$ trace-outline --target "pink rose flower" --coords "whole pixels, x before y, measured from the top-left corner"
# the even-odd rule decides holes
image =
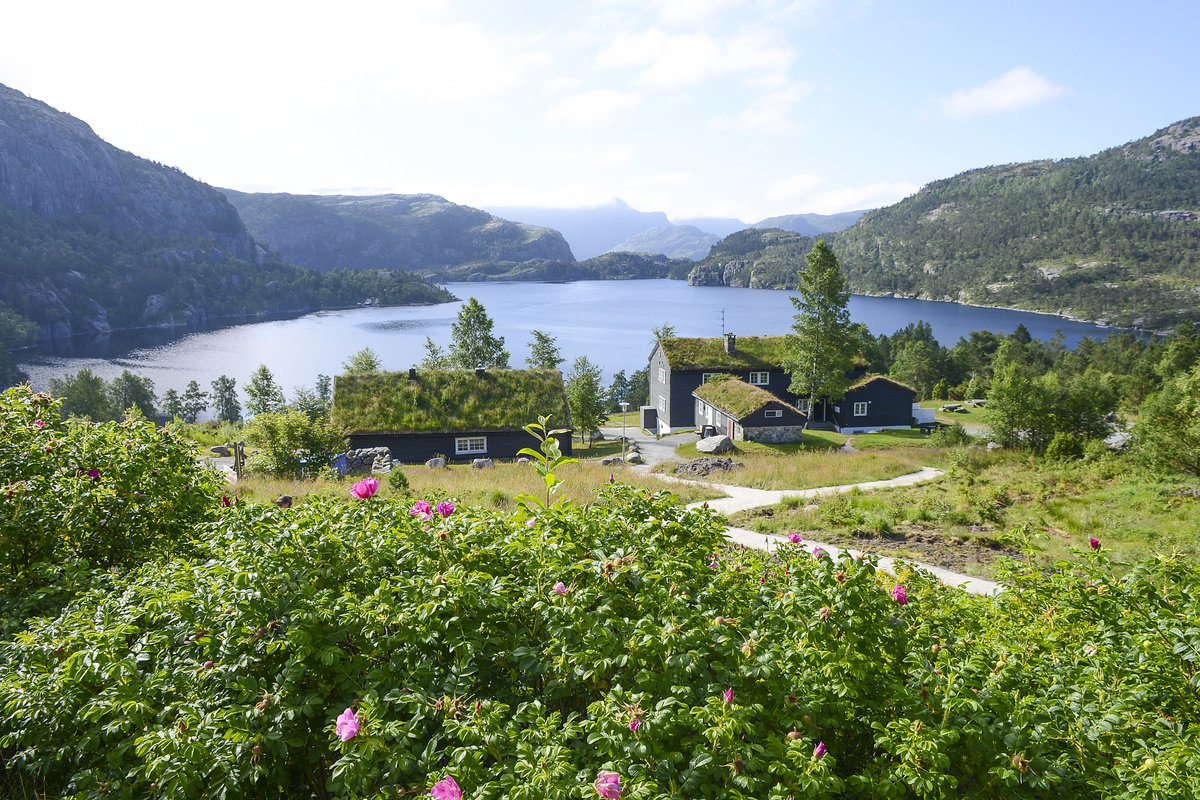
[[[553,589],[557,595],[562,596],[567,593],[567,586],[561,581],[559,581],[554,584]]]
[[[733,689],[728,687],[723,694],[723,699],[724,703],[728,705],[732,703],[733,695]]]
[[[46,424],[43,419],[36,419],[33,423],[34,426],[39,429],[44,428]]]
[[[86,474],[88,477],[94,480],[99,480],[101,475],[101,474],[98,468],[93,468],[88,470]]]
[[[455,513],[456,508],[453,503],[445,502],[441,502],[436,507],[436,512],[444,518],[448,518]]]
[[[815,759],[819,759],[823,757],[826,753],[826,747],[823,741],[819,741],[817,745],[814,748],[813,752],[813,756]]]
[[[1091,549],[1096,550],[1100,549],[1100,541],[1094,537],[1090,537],[1089,540],[1089,545]]]
[[[803,537],[798,533],[794,532],[788,535],[788,539],[791,543],[795,543],[797,544],[803,541]]]
[[[825,550],[821,547],[817,547],[811,552],[814,558],[819,560],[827,554]]]
[[[432,515],[433,509],[426,500],[417,500],[409,510],[410,515],[418,516],[427,521]]]
[[[610,771],[600,771],[594,783],[594,786],[599,796],[608,800],[613,800],[620,797],[621,788],[620,785],[620,777],[618,773]]]
[[[896,585],[891,591],[891,595],[896,602],[901,605],[907,604],[908,600],[906,589],[903,585]]]
[[[434,785],[431,791],[431,796],[437,800],[461,800],[462,796],[461,790],[454,778],[448,776]]]
[[[359,733],[360,727],[360,721],[356,714],[352,708],[347,708],[336,720],[335,734],[340,737],[342,742],[346,742],[353,738]]]
[[[634,717],[629,724],[629,731],[635,732],[639,729],[640,725],[640,718]]]
[[[368,477],[353,485],[350,490],[351,494],[356,498],[365,500],[371,497],[378,491],[379,483],[377,479],[372,476]]]
[[[537,522],[537,517],[531,517],[525,522],[525,526],[530,528],[535,526]]]

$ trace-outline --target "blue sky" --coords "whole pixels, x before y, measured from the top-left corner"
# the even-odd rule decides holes
[[[247,0],[186,3],[64,1],[12,4],[0,13],[0,82],[81,118],[111,143],[219,186],[258,191],[329,193],[430,192],[467,205],[591,206],[621,198],[634,207],[672,217],[733,216],[749,222],[777,214],[850,210],[894,203],[930,181],[983,165],[1086,155],[1144,136],[1200,111],[1195,55],[1200,6],[1195,0],[994,2],[897,0],[617,0],[500,3],[489,0],[361,2]]]

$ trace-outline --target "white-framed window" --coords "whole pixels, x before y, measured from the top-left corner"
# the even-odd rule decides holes
[[[712,379],[722,373],[702,373],[702,384],[706,384]]]
[[[769,372],[750,372],[749,377],[749,381],[750,385],[765,386],[769,384]]]
[[[663,384],[667,384],[667,373],[665,367],[660,366],[658,369],[658,382]]]
[[[796,403],[796,408],[801,412],[807,414],[809,411],[810,406],[810,402],[808,398],[799,398]]]
[[[853,416],[866,416],[868,412],[868,403],[864,401],[860,401],[858,402],[854,402],[853,409]]]
[[[455,437],[455,449],[456,455],[483,454],[487,452],[487,436]]]
[[[764,411],[764,416],[767,418],[782,418],[782,410],[778,409],[769,409]]]

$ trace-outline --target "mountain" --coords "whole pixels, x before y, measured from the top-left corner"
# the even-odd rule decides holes
[[[692,268],[687,277],[688,284],[761,288],[794,288],[797,282],[797,270],[805,264],[805,256],[812,248],[816,240],[810,237],[779,229],[762,230],[750,228],[730,235],[712,247],[709,254]]]
[[[81,333],[104,334],[120,329],[185,325],[318,308],[325,303],[348,304],[369,296],[378,298],[447,299],[448,293],[423,283],[374,274],[332,285],[315,273],[287,264],[255,243],[235,209],[219,191],[174,169],[143,159],[102,141],[86,123],[0,84],[0,356],[9,348],[68,338]],[[8,380],[9,361],[0,357],[0,381]]]
[[[1187,320],[1200,320],[1200,119],[1179,121],[1145,138],[1086,157],[985,167],[931,183],[898,204],[869,212],[850,228],[821,236],[834,248],[853,292],[950,301],[1057,313],[1110,325],[1165,329]],[[793,288],[812,236],[789,239],[765,230],[761,242],[744,231],[721,242],[689,273],[689,282],[710,285],[751,285]],[[781,262],[791,259],[790,271]]]
[[[463,281],[553,281],[557,282],[581,280],[685,279],[694,264],[691,260],[660,255],[628,252],[613,252],[580,261],[544,260],[524,262],[520,264],[506,263],[472,264],[449,268],[429,275],[429,279],[436,282]]]
[[[869,210],[858,210],[829,215],[811,213],[776,216],[765,219],[750,226],[759,229],[777,228],[804,235],[813,236],[820,234],[839,231],[849,227],[858,221]]]
[[[929,184],[911,198],[864,216],[854,227],[834,235],[830,240],[856,292],[884,293],[1055,312],[1108,324],[1161,328],[1200,318],[1200,125],[1199,117],[1177,122],[1145,138],[1087,157],[986,167]]]
[[[670,257],[697,260],[704,258],[708,253],[712,245],[719,241],[720,237],[704,231],[697,227],[689,225],[670,225],[672,226],[652,228],[641,232],[612,247],[609,252],[622,252],[658,254]]]
[[[223,190],[252,234],[290,262],[316,270],[385,268],[426,273],[463,264],[500,262],[514,264],[540,260],[575,261],[571,249],[561,234],[548,228],[502,220],[484,211],[459,205],[432,194],[371,196],[264,194]]]
[[[630,237],[652,228],[670,226],[670,222],[663,212],[643,212],[632,208],[620,199],[615,199],[609,204],[586,208],[507,207],[489,207],[487,211],[500,217],[554,229],[562,233],[577,258],[586,259],[605,253]]]
[[[701,218],[691,218],[674,220],[674,224],[680,226],[692,226],[720,238],[727,236],[750,226],[736,218],[712,217],[703,217]]]

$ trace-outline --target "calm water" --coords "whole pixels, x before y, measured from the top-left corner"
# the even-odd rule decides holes
[[[125,368],[152,379],[159,395],[171,388],[181,391],[194,378],[206,391],[211,381],[222,373],[235,378],[241,388],[258,364],[267,364],[287,394],[296,386],[312,387],[318,373],[335,375],[349,356],[367,345],[377,352],[387,370],[404,370],[422,360],[427,335],[444,348],[460,303],[433,306],[359,309],[316,313],[297,318],[257,323],[183,335],[154,343],[143,333],[104,343],[76,342],[74,356],[31,354],[22,364],[35,388],[44,389],[49,378],[72,374],[85,367],[110,380]],[[536,328],[556,336],[567,367],[575,357],[585,354],[605,370],[606,378],[622,368],[627,374],[645,366],[652,346],[651,329],[669,322],[681,336],[719,336],[723,328],[739,335],[774,335],[789,332],[795,310],[788,297],[795,293],[772,290],[688,286],[683,281],[645,280],[560,283],[467,283],[446,285],[458,298],[477,297],[495,322],[495,334],[503,336],[514,366],[521,366],[528,352],[529,330]],[[1036,338],[1049,339],[1061,328],[1071,346],[1083,336],[1105,336],[1112,330],[1044,315],[926,301],[852,296],[848,307],[854,320],[864,322],[875,335],[890,334],[919,319],[929,322],[938,341],[949,347],[975,329],[1010,333],[1022,322]]]

